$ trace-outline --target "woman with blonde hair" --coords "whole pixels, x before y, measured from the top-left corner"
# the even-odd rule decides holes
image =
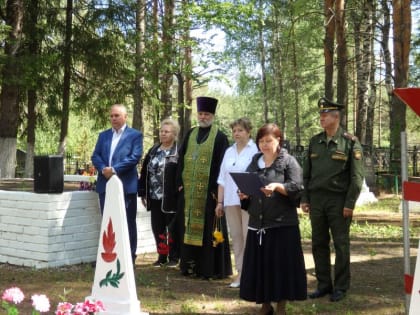
[[[179,260],[179,250],[180,238],[176,222],[177,199],[176,178],[176,173],[178,161],[178,148],[177,141],[180,128],[176,120],[169,118],[162,120],[159,135],[159,143],[155,144],[147,153],[143,162],[140,175],[138,194],[147,210],[151,212],[151,223],[158,254],[158,258],[153,265],[157,267],[161,266],[176,267]]]

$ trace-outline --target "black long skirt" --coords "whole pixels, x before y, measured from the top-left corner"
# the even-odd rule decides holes
[[[301,243],[300,231],[298,226],[286,226],[282,227],[270,228],[259,232],[252,230],[248,230],[241,277],[240,284],[240,297],[245,300],[260,303],[278,302],[284,300],[292,301],[295,300],[305,300],[307,297],[307,280],[303,253]]]

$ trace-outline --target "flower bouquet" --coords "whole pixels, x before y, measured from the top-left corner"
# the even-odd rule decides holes
[[[219,243],[223,243],[224,241],[224,239],[223,234],[221,228],[221,218],[219,217],[215,217],[214,221],[213,234],[213,247],[216,247]]]
[[[87,300],[82,303],[78,303],[74,305],[70,303],[66,302],[59,303],[56,310],[55,315],[94,315],[99,313],[100,312],[105,310],[105,309],[102,302],[100,301],[93,301]]]
[[[164,255],[165,256],[169,255],[171,243],[173,243],[173,239],[171,238],[170,233],[168,229],[168,227],[166,227],[166,232],[163,234],[159,234],[159,237],[160,241],[157,247],[157,250],[160,255]]]

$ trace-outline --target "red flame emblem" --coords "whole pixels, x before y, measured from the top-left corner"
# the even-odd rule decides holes
[[[110,217],[107,229],[108,230],[103,232],[102,241],[104,252],[101,253],[102,259],[106,262],[112,262],[116,259],[117,255],[113,250],[114,250],[116,244],[115,237],[115,233],[113,230],[113,226],[111,218]]]

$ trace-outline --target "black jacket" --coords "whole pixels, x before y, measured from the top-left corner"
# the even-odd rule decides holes
[[[175,213],[177,208],[177,196],[178,194],[176,184],[176,176],[178,161],[178,147],[176,142],[170,152],[165,158],[164,162],[163,179],[163,186],[162,190],[163,194],[162,201],[162,206],[161,210],[166,213]],[[148,165],[160,146],[160,143],[153,146],[146,155],[142,165],[138,186],[138,196],[146,198],[147,204],[147,210],[150,211],[150,194],[148,182],[148,178],[149,174],[148,169]]]
[[[247,169],[248,172],[256,172],[260,177],[265,186],[273,182],[283,183],[288,194],[287,196],[283,195],[278,192],[274,192],[269,198],[264,195],[258,196],[249,196],[249,202],[248,211],[250,215],[249,223],[249,227],[256,229],[260,229],[274,227],[290,225],[297,225],[298,221],[296,205],[297,205],[300,193],[303,189],[302,181],[302,169],[294,157],[288,154],[286,149],[281,149],[279,155],[270,167],[261,169],[258,165],[258,161],[263,153],[256,153]]]

